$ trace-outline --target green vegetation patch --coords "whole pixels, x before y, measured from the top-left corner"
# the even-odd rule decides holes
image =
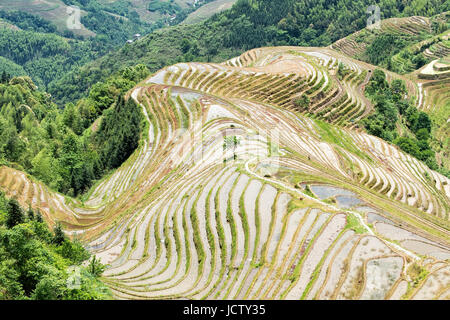
[[[450,173],[447,168],[441,167],[437,165],[435,152],[430,146],[433,123],[430,117],[427,113],[418,110],[411,101],[406,100],[404,97],[407,91],[403,80],[395,79],[389,84],[386,79],[386,75],[382,70],[376,69],[366,89],[366,94],[374,103],[375,112],[363,121],[368,133],[372,134],[397,145],[405,152],[422,161],[431,169],[436,170],[449,177]],[[403,132],[399,134],[398,127],[403,128]]]
[[[64,234],[58,223],[53,231],[49,230],[40,213],[28,208],[26,214],[15,199],[8,200],[0,193],[0,300],[78,300],[111,299],[111,292],[99,279],[105,267],[94,257],[87,266],[82,266],[83,262],[89,259],[90,255],[79,241],[70,241]]]
[[[321,139],[329,143],[335,144],[352,153],[372,163],[372,159],[365,153],[360,150],[354,143],[350,137],[341,129],[327,123],[323,121],[316,119],[315,122]]]
[[[358,234],[362,234],[367,233],[367,232],[366,228],[362,225],[359,219],[353,214],[347,214],[346,219],[347,217],[347,223],[345,228],[348,229],[350,229],[354,231]]]
[[[79,101],[78,105],[68,104],[65,110],[60,110],[51,100],[50,96],[38,90],[29,77],[10,78],[5,72],[0,77],[0,138],[0,161],[5,164],[17,167],[39,179],[53,189],[71,196],[76,196],[85,192],[93,185],[94,181],[121,165],[138,147],[142,126],[143,117],[140,106],[136,105],[131,98],[126,102],[122,96],[139,81],[148,75],[148,71],[145,67],[127,68],[120,75],[105,82],[96,84],[91,90],[88,98]],[[98,125],[91,126],[98,117],[102,117]]]

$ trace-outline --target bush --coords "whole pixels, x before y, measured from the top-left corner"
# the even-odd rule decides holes
[[[55,226],[53,231],[54,233],[53,241],[57,246],[61,245],[65,242],[66,238],[66,237],[62,229],[62,227],[60,223],[58,221]]]
[[[294,101],[294,103],[298,108],[303,109],[308,109],[310,104],[310,100],[308,96],[305,94],[302,95],[302,96]]]
[[[10,229],[19,224],[24,222],[25,220],[24,212],[23,211],[16,199],[12,199],[8,202],[7,211],[7,215],[6,226]]]
[[[82,245],[79,241],[70,241],[66,239],[55,249],[57,253],[58,253],[64,258],[69,260],[74,264],[79,264],[84,261],[88,259],[89,259],[90,255],[89,253]]]
[[[407,137],[399,137],[393,142],[397,145],[405,152],[410,154],[417,158],[421,157],[420,156],[420,150],[415,140],[412,139]]]

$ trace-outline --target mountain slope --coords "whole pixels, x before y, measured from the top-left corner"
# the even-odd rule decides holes
[[[332,1],[279,0],[275,1],[251,0],[240,0],[235,3],[232,8],[214,16],[199,24],[170,27],[155,32],[130,45],[124,47],[53,82],[48,89],[60,105],[83,96],[91,85],[105,78],[124,67],[143,63],[153,72],[165,66],[184,61],[223,61],[253,48],[276,45],[326,46],[366,26],[368,15],[365,9],[374,3],[367,0],[354,1],[346,0]],[[431,16],[450,10],[448,1],[440,0],[428,1],[424,6],[420,0],[409,0],[402,2],[383,1],[379,3],[381,10],[381,18],[387,18],[416,15]]]
[[[436,164],[431,166],[435,169],[439,168],[447,176],[450,168],[448,160],[450,153],[448,136],[450,111],[450,100],[446,92],[449,74],[445,68],[450,52],[449,38],[450,32],[449,11],[429,18],[416,16],[405,18],[394,18],[381,21],[380,29],[366,28],[334,43],[330,47],[348,56],[378,65],[387,68],[392,71],[402,74],[404,78],[409,79],[411,97],[418,110],[426,112],[432,120],[432,124],[430,147],[436,154]],[[400,135],[414,136],[404,124],[407,120],[401,119],[402,127],[397,130]]]
[[[5,0],[0,0],[0,10],[7,10],[5,11],[16,10],[32,14],[37,15],[48,21],[54,23],[61,32],[67,30],[67,21],[69,17],[68,9],[68,5],[60,0],[39,1],[21,0],[17,1]],[[94,36],[96,34],[81,24],[81,29],[77,29],[71,30],[74,34],[82,36]],[[80,15],[85,15],[88,13],[83,10]]]
[[[136,7],[130,6],[128,1],[119,0],[115,1],[72,1],[68,0],[34,1],[27,0],[15,1],[8,1],[0,0],[0,27],[1,31],[0,42],[0,56],[11,61],[6,62],[3,58],[0,67],[0,73],[5,72],[15,75],[25,75],[10,63],[12,62],[23,68],[26,72],[41,89],[46,90],[48,84],[59,79],[68,73],[109,52],[124,45],[128,41],[137,40],[140,34],[144,35],[166,25],[166,20],[170,20],[170,24],[177,24],[189,13],[209,1],[200,1],[194,6],[192,1],[178,1],[177,8],[178,18],[173,20],[170,16],[162,12],[153,14],[154,17],[149,20],[141,20],[137,12],[143,11],[148,12],[148,2],[137,1]],[[79,17],[82,29],[68,29],[67,23]],[[81,7],[81,16],[77,17],[70,13],[69,5],[75,5]],[[63,102],[74,102],[81,96],[77,95],[77,99],[66,100]],[[59,96],[62,88],[58,88],[54,93]],[[98,78],[93,82],[88,83],[92,85],[100,79]],[[213,1],[208,4],[214,6]]]
[[[139,148],[122,166],[92,189],[84,202],[57,194],[39,182],[14,169],[2,167],[0,171],[0,187],[10,196],[16,196],[22,204],[39,208],[50,225],[60,220],[69,234],[81,237],[108,268],[103,277],[117,298],[300,299],[351,299],[448,298],[450,245],[450,180],[385,141],[354,129],[352,121],[342,128],[303,116],[296,108],[296,96],[307,93],[314,108],[327,108],[333,100],[326,96],[317,96],[326,91],[328,95],[337,90],[338,102],[346,93],[353,109],[336,105],[336,121],[346,125],[346,120],[372,110],[361,94],[369,66],[344,56],[330,49],[289,47],[254,49],[222,64],[204,63],[182,63],[165,68],[139,84],[126,95],[139,104],[148,123]],[[329,75],[341,64],[347,65],[353,74],[341,80]]]
[[[450,48],[446,45],[445,38],[448,36],[450,12],[445,12],[430,18],[418,16],[414,16],[405,18],[394,18],[382,20],[379,29],[370,27],[361,30],[335,42],[330,47],[356,59],[362,60],[388,69],[403,74],[410,73],[437,58],[441,58],[450,53]]]
[[[231,8],[236,1],[237,0],[215,0],[203,6],[194,12],[190,13],[185,20],[182,21],[182,24],[189,24],[198,23],[214,15],[215,14]]]

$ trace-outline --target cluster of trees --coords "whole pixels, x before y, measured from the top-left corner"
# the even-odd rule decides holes
[[[385,33],[387,34],[382,34],[374,39],[368,47],[366,51],[367,56],[369,62],[375,65],[382,66],[388,68],[390,64],[392,56],[399,52],[403,48],[412,43],[411,41],[407,41],[404,37],[399,37],[395,34]]]
[[[310,99],[306,94],[302,94],[302,96],[294,101],[294,104],[301,110],[308,110],[310,103]]]
[[[20,66],[19,74],[22,68],[27,74],[31,76],[36,84],[43,89],[52,81],[60,77],[76,67],[87,63],[101,54],[98,44],[90,41],[68,40],[54,33],[39,33],[32,31],[26,31],[7,29],[2,29],[0,33],[0,52],[3,62],[0,59],[0,66],[6,66],[2,71],[13,68],[10,65]]]
[[[63,111],[55,105],[48,94],[38,91],[30,78],[26,77],[13,78],[7,83],[0,84],[0,161],[19,168],[33,175],[54,189],[71,196],[76,196],[88,190],[94,182],[110,170],[119,167],[138,146],[142,125],[142,113],[139,106],[130,99],[124,102],[123,95],[149,74],[145,66],[138,66],[134,68],[127,68],[117,75],[95,85],[91,90],[87,98],[82,99],[76,104],[69,103]],[[97,120],[98,124],[92,125]]]
[[[5,84],[9,83],[9,82],[11,78],[11,74],[6,72],[5,69],[0,76],[0,82],[1,84]]]
[[[142,115],[140,108],[136,104],[133,99],[129,99],[126,102],[121,94],[117,102],[113,108],[106,111],[98,132],[95,137],[95,141],[98,146],[102,146],[99,153],[100,160],[104,168],[111,169],[119,167],[132,153],[138,147],[141,128]]]
[[[399,146],[402,150],[423,161],[433,170],[437,170],[449,177],[449,172],[437,165],[435,153],[430,146],[431,133],[432,129],[432,122],[427,113],[419,111],[412,103],[404,98],[407,91],[404,81],[396,79],[389,84],[386,79],[386,75],[381,69],[376,69],[373,73],[372,77],[366,88],[366,94],[374,101],[375,112],[363,121],[368,132],[385,140],[393,143]]]
[[[178,4],[173,1],[167,2],[159,0],[151,0],[148,6],[148,10],[152,12],[159,12],[163,14],[176,14],[182,10],[182,9]]]
[[[146,34],[155,29],[155,25],[140,21],[137,15],[132,15],[132,20],[125,17],[117,16],[112,15],[97,7],[92,7],[87,15],[81,17],[81,23],[90,30],[95,32],[97,36],[103,38],[110,48],[118,47],[124,44],[128,39],[132,39],[134,34]]]
[[[72,241],[67,238],[62,230],[61,225],[57,224],[53,231],[49,230],[39,211],[34,211],[30,208],[25,212],[16,200],[12,199],[8,200],[0,192],[0,300],[16,300],[20,299],[33,300],[52,300],[61,299],[80,300],[107,299],[111,297],[110,290],[98,279],[104,268],[97,260],[92,259],[88,267],[80,266],[83,262],[89,259],[90,255],[78,241]]]
[[[2,73],[6,73],[10,75],[17,76],[24,76],[27,74],[26,73],[22,66],[21,66],[17,64],[12,61],[0,56],[0,69]]]
[[[96,11],[101,10],[116,14],[125,17],[132,19],[138,14],[134,10],[130,10],[132,7],[130,0],[119,0],[111,1],[106,5],[104,1],[92,0],[62,0],[66,5],[73,6],[77,6],[81,8],[86,11]]]
[[[59,54],[68,54],[71,48],[69,43],[60,37],[52,34],[45,34],[30,32],[22,32],[5,28],[0,35],[0,55],[9,59],[21,65],[25,65],[29,61],[38,56],[44,58]]]
[[[25,12],[16,10],[8,11],[0,10],[0,18],[1,18],[7,21],[23,30],[39,32],[46,33],[56,33],[57,29],[56,25],[38,16]]]

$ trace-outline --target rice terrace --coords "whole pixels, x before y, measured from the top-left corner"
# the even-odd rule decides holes
[[[449,12],[431,17],[415,16],[382,20],[380,30],[363,29],[327,46],[266,46],[252,49],[224,62],[199,61],[170,64],[148,75],[125,93],[124,100],[134,102],[142,112],[144,125],[135,151],[117,168],[101,178],[83,196],[71,196],[58,191],[16,166],[6,164],[0,167],[0,189],[6,197],[16,199],[21,207],[39,211],[49,227],[60,225],[69,238],[79,240],[105,267],[100,279],[109,289],[114,299],[272,300],[378,300],[383,299],[450,300],[450,178],[439,168],[450,169],[449,116],[450,45],[448,28],[434,32],[435,24],[448,25]],[[425,131],[407,124],[413,113],[428,115],[434,126],[427,133],[438,165],[433,167],[427,159],[418,157],[394,137],[420,137]],[[399,109],[399,120],[392,119],[393,139],[376,134],[374,116],[382,113],[378,86],[391,87],[394,97],[385,95],[400,106],[406,100],[411,106]],[[411,55],[424,57],[424,64],[418,68],[414,59],[401,51],[388,58],[389,66],[371,63],[371,42],[400,33],[408,43],[404,51]],[[98,130],[99,122],[94,122],[88,130]]]

